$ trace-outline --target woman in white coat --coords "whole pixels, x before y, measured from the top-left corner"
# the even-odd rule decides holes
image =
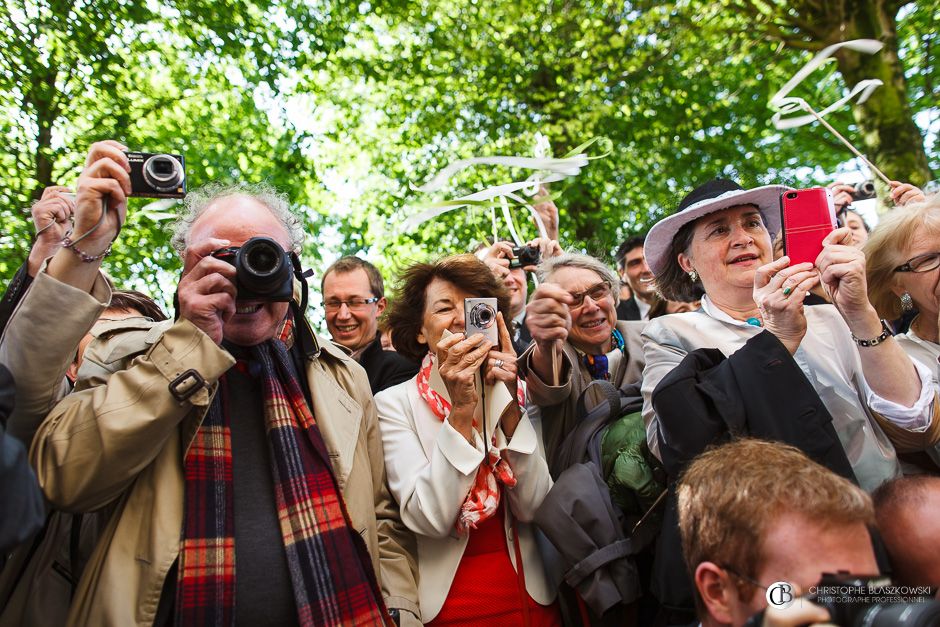
[[[375,398],[382,432],[389,486],[400,505],[402,521],[416,534],[420,608],[423,622],[434,625],[464,625],[495,624],[560,625],[560,621],[529,522],[552,484],[544,458],[538,453],[537,436],[522,405],[522,387],[517,377],[516,357],[505,321],[509,307],[508,291],[474,255],[459,255],[431,264],[416,264],[405,270],[387,318],[392,340],[398,352],[423,363],[417,377],[379,393]],[[478,335],[465,335],[464,298],[497,297],[498,346]]]

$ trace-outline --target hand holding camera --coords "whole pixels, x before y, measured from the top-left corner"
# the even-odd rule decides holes
[[[235,266],[212,255],[214,251],[229,245],[230,241],[211,238],[189,248],[188,253],[198,260],[179,282],[177,293],[179,304],[179,316],[188,320],[205,333],[217,344],[221,344],[223,337],[223,326],[236,312],[236,288],[237,272]]]
[[[877,314],[869,301],[865,265],[865,257],[862,251],[851,245],[851,231],[844,227],[831,232],[823,241],[823,249],[816,261],[816,265],[820,272],[821,282],[829,295],[832,303],[837,307],[851,329],[860,337],[873,337],[881,333],[881,325]],[[863,326],[860,330],[855,328],[857,324]]]
[[[113,140],[106,140],[92,145],[76,187],[74,222],[70,239],[77,245],[81,241],[81,252],[93,257],[105,252],[116,237],[125,219],[127,199],[131,192],[130,167],[126,153],[126,147]]]
[[[476,376],[494,345],[482,334],[478,333],[470,336],[460,333],[445,335],[436,346],[436,351],[439,373],[447,389],[451,404],[451,410],[447,420],[453,428],[463,435],[469,442],[473,443],[473,418],[479,398],[475,383]]]
[[[803,308],[803,302],[807,294],[819,281],[819,274],[812,263],[806,262],[790,266],[790,258],[785,256],[757,269],[754,276],[753,298],[761,315],[764,328],[775,335],[787,348],[792,355],[796,352],[806,332],[807,324]]]

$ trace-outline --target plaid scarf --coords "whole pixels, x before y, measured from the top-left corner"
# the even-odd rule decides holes
[[[261,365],[264,396],[264,417],[271,454],[271,470],[284,547],[300,625],[385,625],[387,614],[364,541],[353,529],[331,466],[328,451],[297,379],[288,353],[292,324],[288,318],[278,338],[251,348],[252,358]],[[176,624],[227,627],[234,624],[236,574],[230,412],[224,375],[220,388],[184,459],[185,499],[177,585]]]
[[[499,505],[501,493],[499,483],[511,488],[517,484],[511,468],[506,460],[502,458],[499,450],[495,445],[495,434],[488,449],[485,463],[481,464],[475,477],[474,483],[461,507],[456,523],[457,534],[465,535],[472,529],[476,529],[478,524],[494,515]],[[416,380],[419,393],[437,417],[443,422],[449,414],[452,405],[430,387],[430,375],[433,364],[431,353],[427,353],[424,359]],[[517,380],[517,400],[521,408],[524,408],[525,391],[522,382]]]

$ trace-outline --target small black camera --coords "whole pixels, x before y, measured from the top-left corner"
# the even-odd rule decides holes
[[[872,180],[868,180],[854,184],[851,194],[853,201],[856,201],[872,199],[876,197],[876,191],[874,183]]]
[[[185,163],[182,155],[156,153],[126,152],[130,164],[131,196],[151,198],[183,198],[186,194],[186,186]]]
[[[211,255],[233,265],[236,269],[237,300],[245,301],[252,300],[267,302],[289,302],[293,295],[293,266],[289,253],[283,250],[275,240],[267,237],[255,237],[250,239],[240,247],[229,247],[216,250]]]
[[[520,246],[512,248],[512,258],[509,266],[511,269],[538,265],[541,260],[541,252],[539,247],[533,246]]]

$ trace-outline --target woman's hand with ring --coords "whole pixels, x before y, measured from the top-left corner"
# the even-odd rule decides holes
[[[506,412],[501,417],[503,431],[507,438],[511,437],[521,417],[521,413],[516,402],[518,372],[516,355],[512,343],[512,339],[500,311],[497,315],[497,324],[499,336],[499,347],[490,349],[484,368],[484,381],[490,385],[494,385],[501,381],[505,384],[513,400]]]
[[[448,420],[454,428],[473,443],[472,422],[479,396],[475,383],[475,377],[486,359],[492,345],[481,333],[466,337],[462,332],[443,338],[437,345],[436,350],[439,372],[450,397],[451,409]]]
[[[762,315],[764,328],[774,334],[787,348],[792,355],[796,352],[806,332],[806,320],[803,310],[803,301],[806,295],[819,281],[819,274],[811,263],[805,263],[789,266],[789,257],[785,256],[759,268],[755,273],[753,297],[756,305]]]

